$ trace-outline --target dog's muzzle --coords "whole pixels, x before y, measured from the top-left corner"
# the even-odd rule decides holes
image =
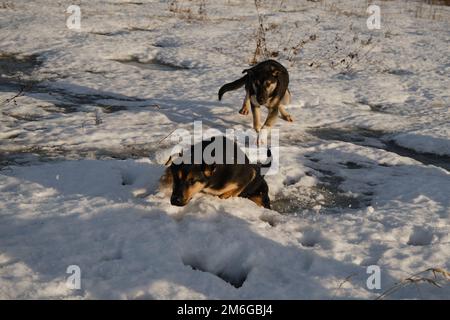
[[[176,196],[172,196],[170,201],[172,205],[177,206],[184,206],[186,205],[188,201],[185,201],[183,198],[183,197]]]

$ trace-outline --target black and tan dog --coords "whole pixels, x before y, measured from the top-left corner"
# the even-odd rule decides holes
[[[160,183],[160,189],[171,189],[171,204],[177,206],[185,206],[192,198],[196,194],[200,192],[218,196],[223,199],[231,197],[242,197],[247,198],[259,205],[266,208],[270,208],[270,201],[268,193],[268,186],[261,173],[261,167],[270,167],[270,164],[251,164],[245,153],[241,150],[234,141],[219,136],[192,146],[187,154],[180,154],[178,160],[183,159],[181,162],[170,159],[167,164],[171,163],[161,178]],[[212,153],[215,158],[215,163],[209,163],[205,158],[205,149],[210,148],[213,143],[217,146],[223,145],[220,155],[216,148]],[[201,153],[201,157],[200,161],[195,161],[195,147],[197,146]],[[271,158],[270,150],[268,150],[268,157]]]
[[[242,107],[239,112],[240,114],[247,115],[251,107],[253,118],[253,126],[257,133],[262,129],[269,129],[274,123],[277,118],[279,112],[282,119],[292,122],[293,120],[290,114],[286,111],[285,106],[291,103],[291,95],[288,88],[289,80],[289,74],[285,67],[273,60],[268,60],[258,64],[252,68],[242,71],[247,74],[236,81],[226,84],[220,88],[218,95],[220,101],[225,92],[235,90],[245,85],[246,95]],[[267,118],[263,126],[261,128],[260,111],[260,106],[265,105],[269,110]]]

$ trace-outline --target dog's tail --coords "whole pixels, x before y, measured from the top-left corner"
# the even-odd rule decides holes
[[[245,76],[237,80],[230,83],[228,83],[224,85],[219,89],[218,96],[219,102],[222,98],[223,94],[229,91],[236,90],[245,85],[245,84],[247,80],[247,75],[245,75]]]

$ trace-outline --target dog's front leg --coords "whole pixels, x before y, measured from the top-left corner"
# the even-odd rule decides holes
[[[293,122],[293,119],[291,115],[286,111],[285,106],[290,105],[291,101],[291,94],[288,88],[283,98],[280,102],[279,107],[279,111],[282,119],[289,122]]]
[[[249,91],[246,91],[246,95],[244,99],[242,107],[239,112],[240,114],[244,115],[248,115],[250,110],[250,96],[248,92]]]
[[[277,118],[278,114],[278,107],[270,107],[269,110],[268,115],[262,129],[270,129],[275,122]]]
[[[289,122],[293,122],[293,118],[292,117],[285,109],[284,105],[279,104],[279,109],[282,119]]]
[[[261,132],[258,136],[257,145],[258,147],[261,143],[265,144],[268,140],[271,133],[271,128],[278,116],[278,108],[276,107],[270,107],[269,110],[267,118],[262,128],[261,127]]]
[[[261,126],[261,119],[260,121],[261,115],[260,106],[253,103],[251,103],[252,114],[253,118],[253,124],[254,130],[258,133],[259,133]]]

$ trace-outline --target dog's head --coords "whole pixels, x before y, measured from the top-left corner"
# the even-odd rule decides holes
[[[185,206],[192,198],[196,194],[206,187],[210,178],[213,174],[215,170],[215,165],[197,164],[174,164],[172,163],[169,169],[172,176],[173,185],[172,187],[171,204],[177,206]]]
[[[266,105],[270,99],[276,98],[281,99],[284,95],[288,87],[289,77],[286,69],[282,65],[270,60],[265,63],[258,65],[253,68],[244,70],[243,73],[247,73],[249,78],[252,89],[257,101],[261,105]]]
[[[170,175],[172,183],[171,205],[184,206],[191,200],[193,196],[208,186],[211,181],[220,176],[221,168],[227,160],[228,151],[233,152],[234,157],[232,157],[233,161],[237,161],[242,158],[247,165],[249,161],[245,154],[240,150],[235,142],[222,136],[218,136],[200,142],[191,146],[188,152],[181,152],[177,155],[172,155],[166,163],[167,170]],[[201,156],[200,159],[196,159],[196,155]],[[233,147],[230,151],[227,146]]]

